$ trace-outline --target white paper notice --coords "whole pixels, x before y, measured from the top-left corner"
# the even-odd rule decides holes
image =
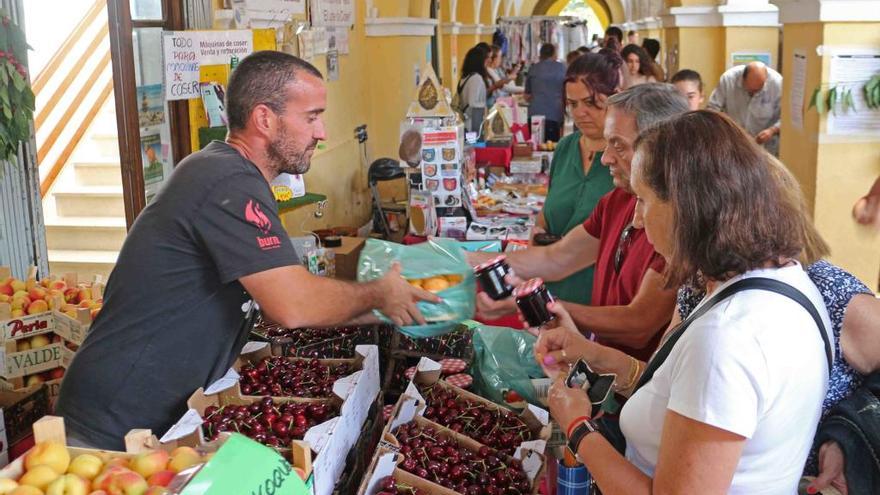
[[[311,0],[310,5],[312,26],[339,27],[350,28],[354,22],[354,0]]]
[[[807,61],[806,54],[800,51],[795,51],[793,57],[793,62],[792,83],[790,95],[790,102],[791,122],[795,129],[803,130],[803,115],[805,92]]]
[[[249,30],[231,30],[227,31],[174,31],[163,33],[164,77],[166,100],[180,100],[201,97],[199,85],[201,65],[210,65],[229,64],[233,56],[242,59],[253,51],[253,33]]]
[[[851,54],[837,53],[831,57],[830,67],[829,88],[836,88],[839,96],[845,91],[851,91],[853,107],[843,111],[842,99],[838,96],[838,102],[833,109],[829,109],[827,121],[827,135],[851,135],[880,137],[880,111],[869,109],[865,101],[863,91],[864,83],[880,71],[880,52]]]

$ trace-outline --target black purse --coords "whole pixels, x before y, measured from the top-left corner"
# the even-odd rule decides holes
[[[811,301],[802,293],[792,286],[774,279],[757,277],[743,279],[732,284],[721,291],[692,313],[676,327],[672,330],[649,361],[641,377],[633,390],[633,394],[650,381],[659,367],[665,362],[675,345],[690,325],[719,303],[739,292],[750,290],[763,290],[779,294],[793,300],[802,306],[812,317],[823,340],[825,348],[827,365],[830,374],[832,366],[833,355],[829,338],[820,315]],[[600,418],[596,423],[604,437],[623,455],[626,450],[626,440],[620,429],[619,421]]]

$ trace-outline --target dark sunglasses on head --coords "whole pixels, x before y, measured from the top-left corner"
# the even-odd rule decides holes
[[[632,237],[635,228],[631,222],[622,232],[619,238],[617,248],[614,259],[614,268],[616,273],[619,273]]]

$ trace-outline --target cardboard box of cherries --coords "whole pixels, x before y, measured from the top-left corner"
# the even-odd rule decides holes
[[[291,360],[265,355],[266,343],[250,343],[236,366],[243,374],[233,370],[207,390],[199,389],[188,400],[189,411],[160,439],[162,443],[174,442],[184,445],[202,445],[215,439],[224,432],[237,432],[279,451],[302,470],[313,486],[315,495],[330,495],[345,466],[346,455],[357,441],[369,409],[366,405],[375,401],[379,391],[378,348],[374,346],[356,346],[358,358],[351,360]],[[242,395],[240,391],[259,392],[263,386],[272,395]],[[301,390],[306,397],[294,396]],[[328,385],[333,395],[326,395]]]
[[[360,494],[414,493],[478,495],[504,493],[536,493],[545,468],[544,454],[551,429],[547,412],[532,405],[519,415],[473,394],[440,380],[439,364],[423,358],[412,382],[397,404],[383,434],[382,450],[377,453],[370,471],[360,489]]]

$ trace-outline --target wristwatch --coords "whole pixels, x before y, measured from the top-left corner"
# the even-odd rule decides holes
[[[586,436],[595,432],[599,432],[598,427],[592,420],[585,420],[576,426],[569,437],[567,447],[573,456],[577,457],[579,445]]]

